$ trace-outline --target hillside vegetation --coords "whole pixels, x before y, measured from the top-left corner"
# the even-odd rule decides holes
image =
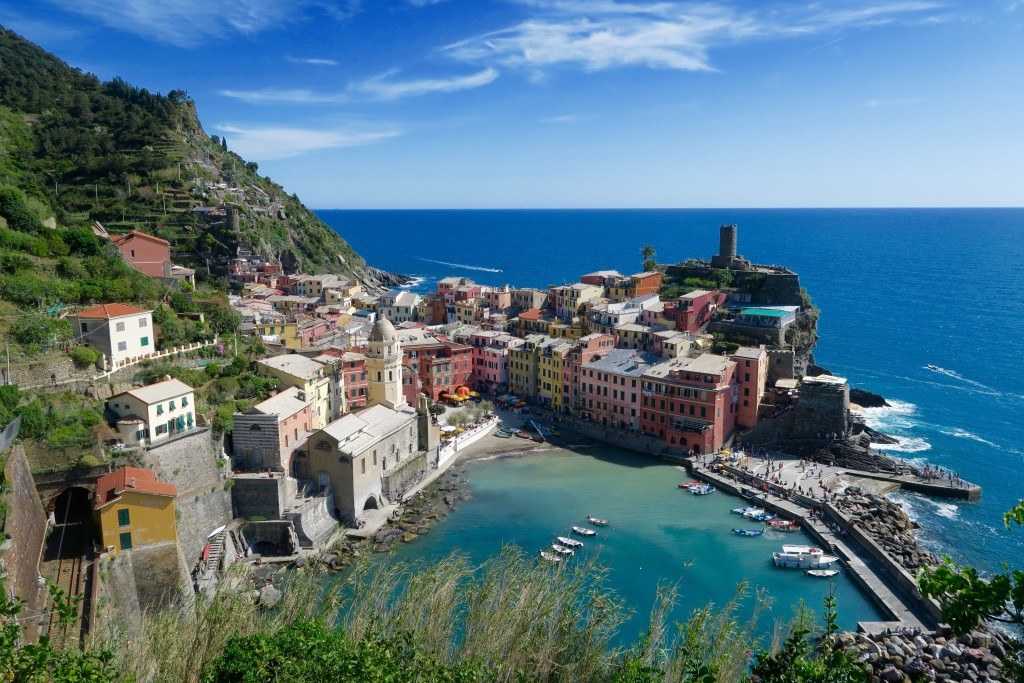
[[[258,173],[258,167],[228,150],[225,141],[205,135],[192,102],[181,89],[162,95],[131,86],[119,78],[105,83],[72,67],[9,30],[0,28],[0,184],[24,192],[28,214],[42,222],[52,217],[58,225],[69,229],[84,228],[99,220],[111,233],[139,229],[171,241],[173,261],[198,269],[200,276],[221,274],[240,243],[267,258],[280,258],[287,266],[312,273],[332,271],[366,279],[365,263],[348,244],[280,186]],[[239,224],[234,230],[224,217],[206,217],[192,210],[199,207],[233,207],[239,211]],[[26,233],[28,216],[13,220],[6,215],[7,228]],[[23,247],[7,239],[4,248]]]

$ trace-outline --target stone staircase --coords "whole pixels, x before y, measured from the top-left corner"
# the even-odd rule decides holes
[[[215,569],[219,569],[224,552],[224,545],[225,532],[221,532],[216,538],[211,541],[210,552],[207,559],[207,566]]]

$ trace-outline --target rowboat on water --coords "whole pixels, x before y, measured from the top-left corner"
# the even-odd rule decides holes
[[[609,521],[605,519],[601,519],[593,517],[594,516],[587,515],[587,519],[593,524],[600,526],[605,526],[609,525]]]
[[[552,550],[560,555],[565,556],[571,556],[574,554],[573,550],[565,546],[558,544],[553,543],[551,546]]]
[[[757,515],[763,514],[767,511],[763,508],[754,507],[754,508],[746,510],[745,512],[739,513],[746,517],[751,518]]]
[[[703,484],[691,488],[690,491],[693,495],[707,495],[715,491],[714,487],[709,484]]]
[[[765,512],[755,515],[751,515],[749,518],[756,521],[767,522],[776,519],[777,515],[770,513]]]
[[[557,537],[557,541],[563,546],[576,549],[583,547],[584,544],[580,541],[567,537]]]
[[[691,481],[693,482],[688,482],[678,483],[678,487],[682,489],[691,489],[702,484],[698,481]]]
[[[583,536],[596,536],[597,532],[596,530],[578,526],[572,526],[572,530],[573,532]]]
[[[731,511],[733,514],[744,515],[749,512],[762,511],[764,510],[755,506],[746,506],[732,509]]]
[[[796,520],[778,519],[767,521],[767,525],[777,528],[791,526],[796,526],[797,524]]]
[[[742,536],[759,536],[764,533],[764,529],[759,530],[741,529],[733,528],[732,531],[734,534]]]
[[[550,562],[559,563],[562,561],[560,557],[542,550],[540,553],[541,558]]]

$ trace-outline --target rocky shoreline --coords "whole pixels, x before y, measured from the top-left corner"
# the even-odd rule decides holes
[[[945,632],[919,633],[909,631],[901,633],[882,633],[869,635],[860,633],[842,633],[837,636],[844,647],[860,651],[858,661],[868,667],[870,683],[897,683],[905,681],[946,681],[958,683],[972,683],[983,681],[998,683],[1009,680],[1001,673],[1001,663],[1006,656],[1006,646],[1003,636],[994,632],[978,631],[956,638]]]
[[[916,540],[915,533],[920,526],[908,517],[901,507],[881,495],[867,493],[857,486],[848,486],[834,501],[835,506],[854,521],[859,529],[882,547],[893,559],[910,572],[915,573],[919,568],[936,566],[940,564],[938,556],[922,548]]]

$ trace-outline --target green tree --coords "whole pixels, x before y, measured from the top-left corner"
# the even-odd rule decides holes
[[[101,355],[99,351],[91,347],[85,346],[79,346],[72,350],[71,357],[76,367],[83,369],[94,366],[99,359]]]
[[[641,248],[640,252],[643,260],[643,271],[651,271],[657,269],[657,263],[654,257],[656,253],[655,249],[652,245],[648,244]]]
[[[922,568],[917,577],[919,589],[923,596],[940,600],[943,620],[958,634],[968,634],[986,619],[1008,624],[1024,625],[1024,570],[1010,568],[1004,565],[1003,571],[989,578],[985,578],[972,566],[955,564],[947,557],[942,565],[934,568]],[[1024,524],[1024,498],[1004,514],[1004,524],[1007,529]]]

